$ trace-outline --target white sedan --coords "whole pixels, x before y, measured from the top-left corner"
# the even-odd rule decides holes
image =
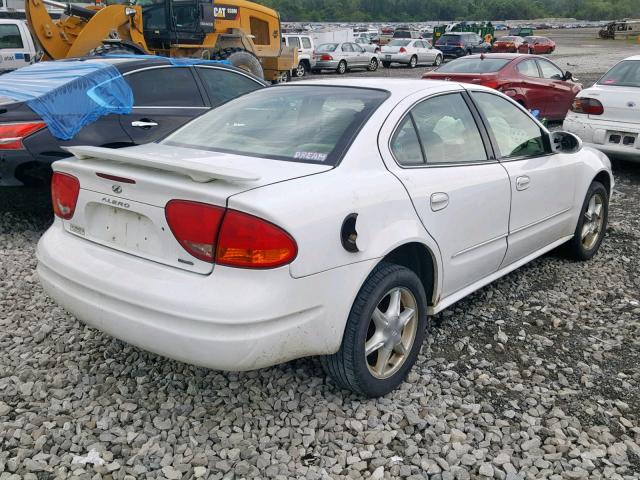
[[[572,106],[565,119],[563,128],[579,136],[585,143],[613,156],[640,162],[640,56],[632,56],[614,66],[592,87],[581,91],[575,99]]]
[[[393,62],[407,65],[410,69],[422,64],[438,66],[442,63],[444,56],[442,52],[429,44],[427,40],[419,39],[412,40],[410,39],[396,39],[381,48],[380,57],[384,68],[389,68]]]
[[[476,290],[563,243],[569,256],[586,261],[598,251],[605,231],[613,176],[605,154],[583,147],[572,133],[550,133],[525,110],[501,93],[479,86],[446,81],[375,79],[302,82],[259,90],[234,100],[195,120],[158,143],[121,149],[68,147],[75,157],[53,163],[52,193],[55,221],[37,245],[38,273],[46,292],[78,319],[111,335],[161,355],[198,365],[227,370],[251,370],[306,356],[320,356],[328,374],[341,386],[367,396],[384,395],[401,383],[415,361],[427,332],[427,316],[441,311]]]

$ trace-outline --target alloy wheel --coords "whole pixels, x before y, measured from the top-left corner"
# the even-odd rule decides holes
[[[584,214],[584,221],[581,234],[581,239],[583,247],[587,250],[592,250],[597,243],[603,227],[604,221],[604,217],[603,213],[604,209],[604,200],[599,193],[594,193],[592,197],[590,198],[587,209]]]
[[[297,67],[296,70],[296,77],[300,78],[304,77],[305,73],[306,73],[306,69],[303,63],[301,62],[300,62]]]
[[[395,287],[384,295],[373,312],[368,329],[364,352],[369,372],[376,378],[383,379],[391,377],[402,367],[412,349],[416,336],[418,324],[418,309],[416,299],[409,289],[402,287]]]

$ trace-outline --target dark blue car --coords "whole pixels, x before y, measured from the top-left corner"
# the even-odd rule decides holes
[[[0,89],[0,186],[16,186],[47,183],[51,174],[51,162],[70,156],[62,147],[77,145],[86,145],[118,148],[153,142],[166,136],[189,121],[215,107],[243,94],[267,86],[265,82],[244,71],[228,65],[212,62],[184,62],[158,57],[131,56],[127,57],[94,57],[45,63],[58,67],[62,75],[79,63],[106,62],[115,67],[117,75],[129,94],[129,107],[125,114],[102,114],[96,119],[91,116],[91,112],[77,111],[66,106],[78,97],[91,96],[91,88],[78,86],[88,84],[85,78],[76,78],[72,95],[68,94],[69,86],[60,81],[55,88],[61,91],[67,90],[67,97],[61,102],[42,105],[41,114],[36,113],[39,109],[22,95],[30,83],[37,85],[39,81],[29,82],[29,69],[33,69],[34,76],[50,67],[39,63],[0,77],[12,80],[9,76],[19,73],[26,85],[11,88],[10,82],[4,81],[5,90]],[[64,111],[58,115],[65,127],[77,120],[82,127],[69,138],[60,135],[58,126],[55,121],[56,109]],[[49,95],[55,92],[38,92],[45,98]],[[103,89],[110,90],[110,85],[101,85]]]
[[[484,41],[482,37],[476,33],[470,32],[451,32],[443,35],[438,39],[435,46],[438,50],[442,51],[445,57],[451,57],[456,58],[477,53],[488,53],[491,49],[491,44]]]

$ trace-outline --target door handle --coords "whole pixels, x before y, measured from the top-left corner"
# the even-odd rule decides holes
[[[519,191],[527,190],[530,184],[530,177],[526,176],[521,176],[516,178],[516,189]]]
[[[438,192],[432,194],[430,198],[430,206],[433,212],[442,210],[448,206],[449,202],[449,197],[446,193],[442,192]]]
[[[149,128],[153,127],[158,126],[158,123],[154,121],[146,119],[141,119],[143,120],[136,121],[132,121],[131,124],[132,127],[143,128]]]

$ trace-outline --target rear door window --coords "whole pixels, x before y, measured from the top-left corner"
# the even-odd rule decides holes
[[[527,60],[520,62],[517,66],[518,71],[523,75],[529,77],[540,78],[540,74],[536,62],[533,60]]]
[[[133,72],[124,77],[131,87],[134,97],[134,107],[156,107],[160,106],[173,107],[204,107],[204,102],[190,67],[160,67]]]
[[[399,165],[404,166],[424,166],[424,159],[419,140],[411,115],[407,115],[403,120],[397,129],[392,138],[390,146],[392,152]]]
[[[209,97],[212,107],[217,106],[239,96],[263,87],[263,85],[250,78],[240,73],[229,70],[212,67],[201,67],[196,69],[205,87],[206,92]]]
[[[411,114],[415,123],[426,158],[427,165],[433,165],[449,163],[474,163],[487,161],[488,157],[477,125],[466,103],[461,94],[456,93],[439,96],[425,100],[412,109]]]

